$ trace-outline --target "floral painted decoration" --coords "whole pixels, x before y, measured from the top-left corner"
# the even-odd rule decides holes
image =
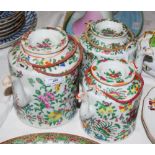
[[[149,104],[148,108],[151,110],[155,110],[155,99],[151,99],[149,100]]]
[[[55,143],[68,144],[98,144],[98,143],[90,139],[82,137],[75,135],[68,134],[64,133],[38,133],[36,134],[32,134],[28,135],[15,138],[8,140],[2,143],[3,144],[43,144],[48,143],[51,144],[49,143],[57,144]]]

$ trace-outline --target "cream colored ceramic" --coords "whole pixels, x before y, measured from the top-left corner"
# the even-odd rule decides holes
[[[83,76],[84,71],[92,65],[93,61],[96,61],[102,59],[109,59],[107,60],[113,59],[117,59],[121,60],[121,59],[134,63],[137,67],[139,73],[140,73],[142,69],[142,65],[144,57],[147,53],[145,51],[141,51],[132,32],[128,29],[126,25],[117,21],[112,20],[108,19],[110,20],[101,20],[94,22],[90,22],[86,25],[86,29],[84,33],[80,38],[80,41],[84,49],[84,57],[81,71]]]
[[[154,145],[155,143],[155,126],[154,122],[155,112],[155,87],[152,87],[148,92],[146,96],[144,97],[143,102],[142,112],[141,116],[143,125],[147,135],[150,140]]]
[[[76,40],[76,39],[71,36],[68,36],[64,31],[57,28],[45,28],[30,32],[24,35],[22,40],[16,44],[9,54],[9,61],[12,80],[13,86],[13,92],[15,104],[15,107],[18,117],[25,123],[32,126],[42,128],[56,127],[65,123],[73,118],[77,110],[76,106],[77,102],[76,96],[78,92],[78,82],[79,66],[82,60],[82,48]]]
[[[144,34],[139,38],[139,42],[140,50],[145,50],[147,54],[148,53],[149,53],[149,57],[146,57],[145,62],[144,60],[144,65],[143,70],[147,73],[153,76],[155,76],[155,72],[154,74],[155,70],[155,32],[153,31],[146,31],[148,32],[144,32]]]
[[[83,80],[83,84],[82,88],[83,92],[78,96],[82,99],[82,104],[80,110],[80,117],[84,128],[87,133],[91,136],[96,138],[100,140],[112,142],[113,141],[123,140],[134,131],[136,123],[136,119],[140,101],[140,99],[144,82],[142,78],[136,71],[133,64],[130,64],[125,61],[115,60],[99,60],[96,62],[94,62],[92,66],[85,71],[85,76]],[[94,76],[93,72],[99,73]],[[105,66],[108,65],[108,67]]]

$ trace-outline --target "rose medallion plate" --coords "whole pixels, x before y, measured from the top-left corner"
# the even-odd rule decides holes
[[[94,141],[87,138],[86,138],[79,136],[70,134],[62,133],[39,133],[35,134],[32,134],[19,137],[8,140],[2,143],[3,144],[98,144],[98,143]]]
[[[147,135],[150,140],[154,145],[155,143],[155,123],[153,122],[155,117],[155,87],[151,88],[150,90],[144,98],[143,102],[142,115],[142,122]]]

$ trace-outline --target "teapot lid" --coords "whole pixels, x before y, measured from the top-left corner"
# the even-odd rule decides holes
[[[143,78],[137,73],[133,71],[132,79],[131,77],[130,80],[130,81],[127,85],[127,83],[120,85],[114,79],[112,82],[117,85],[111,85],[106,81],[99,78],[98,79],[93,75],[92,70],[94,70],[92,66],[85,71],[85,78],[83,79],[83,83],[84,89],[89,90],[87,91],[92,91],[96,94],[102,95],[107,97],[119,103],[124,104],[132,102],[135,99],[139,96],[142,90],[144,83]],[[113,60],[117,62],[121,60]],[[123,80],[125,79],[126,80],[124,77],[128,77],[124,75]],[[111,68],[106,65],[105,65],[106,67]],[[113,65],[109,64],[107,65],[111,65],[111,66]],[[129,65],[131,68],[133,67]],[[95,65],[95,68],[97,71],[96,67]],[[104,72],[103,70],[101,73]],[[106,75],[105,73],[104,76]],[[117,68],[119,68],[118,66]],[[125,68],[126,70],[126,67]],[[97,74],[96,75],[97,77]]]
[[[83,35],[82,38],[93,47],[94,47],[97,49],[98,49],[110,52],[115,51],[117,51],[126,50],[134,40],[134,36],[132,32],[130,31],[126,25],[118,21],[107,19],[102,20],[104,19],[93,22],[89,22],[86,27],[86,30]]]
[[[104,84],[112,86],[121,86],[127,84],[133,80],[135,75],[135,69],[134,65],[128,63],[124,60],[110,60],[104,59],[106,60],[100,60],[96,61],[92,64],[91,69],[92,75],[93,75],[95,79]]]
[[[112,38],[110,37],[116,38],[125,36],[127,34],[128,30],[127,26],[122,23],[115,20],[105,19],[107,20],[103,19],[101,20],[99,20],[95,22],[92,22],[90,26],[91,31],[95,34],[101,37],[110,38],[108,37]]]
[[[27,72],[31,74],[33,70],[39,73],[44,74],[50,76],[63,76],[69,74],[79,66],[82,60],[82,53],[83,49],[74,37],[67,35],[65,37],[65,33],[57,28],[43,28],[45,29],[40,29],[35,31],[32,31],[27,34],[24,35],[19,43],[15,45],[15,46],[11,51],[9,57],[12,66],[14,66],[17,70],[17,68],[21,70],[22,69]],[[51,35],[50,30],[52,32],[53,36],[49,36],[50,42],[50,44],[46,46],[46,43],[44,43],[40,46],[40,42],[44,42],[44,38],[46,38],[50,33]],[[31,45],[27,41],[32,39],[32,43],[37,47],[31,49]],[[49,34],[47,34],[44,30],[48,30]],[[54,42],[52,41],[52,37],[54,37]],[[43,30],[44,34],[40,34]],[[56,44],[61,46],[62,47],[56,46],[56,45]],[[29,38],[28,40],[24,38]],[[57,35],[58,33],[58,36],[54,36]]]
[[[43,55],[38,55],[29,53],[28,51],[23,48],[22,49],[23,52],[26,58],[26,61],[31,65],[34,67],[38,67],[43,68],[52,67],[62,63],[66,61],[74,55],[78,47],[77,41],[71,36],[69,34],[68,39],[68,43],[66,47],[62,50],[56,53]]]
[[[32,54],[42,55],[53,54],[63,49],[67,46],[68,42],[68,38],[66,32],[58,28],[46,27],[48,28],[43,28],[35,30],[36,31],[31,31],[23,35],[21,42],[22,47],[29,53]]]

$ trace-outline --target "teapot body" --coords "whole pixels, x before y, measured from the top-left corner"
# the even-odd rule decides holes
[[[113,100],[112,100],[105,96],[96,94],[93,92],[84,91],[87,95],[87,103],[83,102],[82,104],[88,104],[88,108],[87,112],[90,117],[85,116],[83,111],[85,111],[84,105],[81,105],[80,114],[81,121],[84,129],[88,135],[102,141],[112,142],[117,141],[123,140],[126,138],[134,131],[136,123],[136,119],[140,102],[141,95],[138,96],[134,101],[127,103],[123,105]],[[116,92],[114,93],[118,93],[120,92]]]
[[[59,64],[54,66],[55,67],[38,68],[29,64],[32,63],[37,62],[37,65],[43,65],[40,67],[44,67],[43,64],[38,61],[41,59],[32,59],[27,59],[26,55],[23,51],[21,44],[19,41],[9,53],[9,63],[12,81],[13,89],[13,94],[17,115],[23,123],[39,128],[46,128],[55,127],[63,124],[67,122],[73,118],[77,110],[77,101],[76,96],[79,90],[78,83],[79,65],[82,59],[81,51],[78,46],[75,52],[74,56]],[[49,64],[45,63],[46,66],[51,64],[48,58],[48,63]],[[57,73],[61,71],[63,73]],[[60,59],[60,57],[56,56]]]
[[[95,75],[91,69],[97,69],[92,66],[85,71],[85,76],[82,83],[83,83],[82,87],[83,95],[81,95],[82,103],[80,110],[80,117],[84,128],[87,133],[91,136],[100,140],[111,142],[125,139],[129,135],[135,130],[136,119],[140,102],[141,95],[144,82],[143,82],[142,76],[136,73],[133,79],[128,83],[123,82],[120,86],[122,79],[118,79],[118,84],[112,85],[108,85],[112,82],[112,78],[107,78],[106,84],[102,84],[104,77],[104,75],[100,81]],[[115,69],[122,67],[117,66],[116,60],[111,60],[114,62],[110,64],[112,65],[108,64],[110,71],[114,72],[110,75],[114,79],[118,78],[116,77],[117,73],[112,71],[113,69],[111,66],[116,66]],[[106,64],[100,67],[106,70],[103,67],[107,68]],[[119,75],[123,75],[127,70],[123,72]],[[99,68],[99,64],[95,66]],[[125,77],[124,80],[130,77]],[[110,74],[105,73],[106,76]],[[96,75],[100,74],[100,71]]]

